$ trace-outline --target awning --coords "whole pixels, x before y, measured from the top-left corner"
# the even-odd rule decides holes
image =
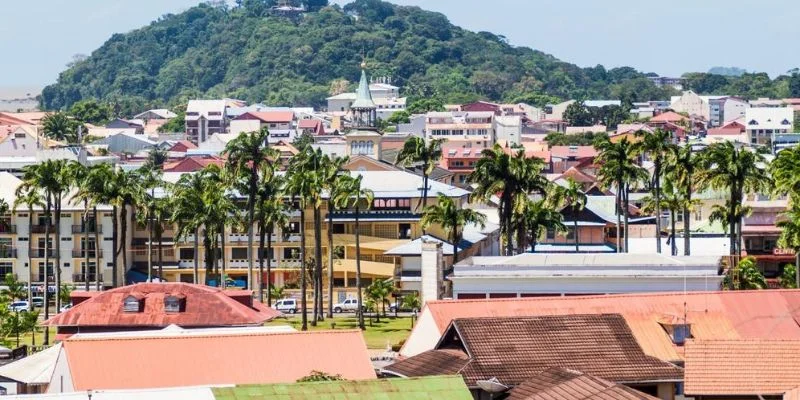
[[[407,239],[385,239],[381,238],[360,236],[359,240],[359,244],[362,249],[373,250],[384,252],[396,247],[411,242]],[[334,234],[334,245],[338,245],[355,246],[355,235],[349,234]]]
[[[389,278],[394,276],[395,268],[394,264],[378,262],[365,261],[361,260],[361,273],[385,278]],[[356,268],[356,260],[352,259],[345,259],[343,260],[336,260],[334,263],[334,272],[346,272],[355,278]]]
[[[50,382],[59,353],[61,349],[61,344],[59,343],[44,350],[19,360],[0,367],[0,376],[10,379],[14,381],[30,385],[33,384],[46,384]]]

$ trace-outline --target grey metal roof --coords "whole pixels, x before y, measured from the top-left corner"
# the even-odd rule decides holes
[[[442,243],[442,247],[443,255],[453,255],[453,247],[452,243],[430,235],[423,235],[422,237],[405,244],[396,247],[385,252],[384,255],[405,256],[420,256],[422,252],[422,243],[423,239],[427,241],[437,241]],[[475,232],[464,231],[464,237],[459,244],[458,250],[461,251],[469,248],[476,243],[486,238],[485,235]]]
[[[351,109],[355,108],[358,109],[373,109],[377,108],[372,98],[365,70],[362,68],[361,76],[358,88],[356,92],[356,99],[352,105],[351,104]]]

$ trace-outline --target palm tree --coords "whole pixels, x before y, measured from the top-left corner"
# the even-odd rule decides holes
[[[147,271],[148,282],[153,282],[153,255],[152,246],[154,239],[155,230],[154,221],[156,217],[157,210],[155,189],[163,187],[164,183],[161,179],[161,169],[143,167],[138,171],[137,178],[134,184],[130,186],[129,190],[132,195],[134,203],[138,205],[143,212],[137,212],[135,216],[138,224],[146,226],[148,231],[147,257],[148,273]]]
[[[684,202],[683,215],[684,255],[691,255],[690,246],[691,233],[690,222],[690,209],[693,204],[692,196],[694,187],[697,186],[698,168],[701,161],[701,155],[693,150],[691,145],[687,144],[683,146],[673,146],[668,149],[666,160],[666,167],[669,171],[667,177],[681,196]]]
[[[70,117],[66,114],[62,112],[54,112],[56,113],[47,114],[42,120],[43,132],[46,137],[56,140],[71,143],[78,143],[78,130],[81,126],[80,122]]]
[[[292,203],[295,199],[299,199],[300,217],[300,229],[301,249],[300,253],[301,277],[301,298],[302,318],[301,330],[305,331],[308,329],[307,306],[307,276],[306,265],[307,257],[306,252],[305,211],[306,207],[310,204],[313,193],[317,189],[313,187],[314,182],[305,175],[305,168],[302,153],[294,157],[290,162],[289,172],[286,177],[286,191],[292,196]]]
[[[660,201],[656,204],[655,196],[648,196],[642,199],[643,203],[642,211],[648,213],[653,213],[656,208],[669,211],[670,217],[670,234],[668,244],[671,244],[671,255],[677,256],[676,229],[676,214],[683,208],[684,204],[683,199],[671,183],[667,182],[660,192]],[[660,220],[660,214],[656,217]]]
[[[263,303],[265,287],[263,280],[264,274],[264,258],[267,257],[267,278],[266,289],[272,286],[271,268],[272,252],[272,235],[277,227],[282,229],[289,224],[288,209],[283,198],[284,180],[279,176],[275,175],[272,166],[262,164],[261,181],[257,193],[256,213],[259,229],[259,300]],[[267,289],[267,305],[271,307],[272,292]],[[265,238],[266,240],[266,255],[265,252]]]
[[[101,220],[97,210],[98,205],[110,203],[105,194],[106,180],[110,178],[113,174],[108,164],[101,164],[89,167],[84,179],[78,183],[78,191],[75,198],[86,200],[86,214],[91,207],[94,219],[95,259],[95,288],[98,292],[101,288],[101,281],[102,273],[100,259],[100,232]],[[88,244],[88,237],[85,242]],[[88,223],[86,229],[88,232]],[[88,258],[87,260],[87,269],[88,267]]]
[[[227,156],[226,167],[232,171],[233,176],[247,176],[247,223],[248,243],[247,247],[248,269],[247,287],[249,291],[253,289],[252,283],[254,264],[253,250],[254,234],[253,227],[255,219],[255,204],[256,200],[260,166],[268,160],[268,156],[277,159],[276,153],[265,147],[269,133],[267,128],[262,128],[260,131],[240,134],[237,138],[228,143],[223,154]]]
[[[629,194],[631,186],[635,186],[640,182],[647,181],[647,172],[636,163],[637,157],[634,145],[626,137],[615,143],[606,138],[596,144],[599,154],[596,162],[601,165],[598,175],[602,184],[607,188],[616,187],[617,221],[617,252],[621,251],[622,247],[620,235],[621,217],[624,217],[624,250],[628,252],[628,240]]]
[[[28,289],[27,300],[30,304],[32,300],[33,265],[32,260],[32,236],[30,231],[33,225],[33,213],[34,207],[44,208],[44,204],[41,191],[34,187],[22,185],[17,188],[15,195],[16,197],[13,207],[15,213],[19,205],[24,205],[27,207],[28,215],[28,225],[29,229],[28,236],[29,240],[28,245]]]
[[[426,143],[424,138],[413,136],[406,140],[396,159],[395,164],[408,167],[420,163],[422,168],[423,184],[421,189],[422,193],[422,210],[427,206],[429,176],[434,170],[442,156],[442,144],[445,139],[431,139]]]
[[[421,226],[425,229],[434,224],[438,224],[445,232],[453,245],[453,264],[458,263],[458,255],[461,238],[463,233],[463,229],[466,224],[474,224],[483,228],[485,227],[486,217],[482,214],[472,209],[460,208],[452,198],[440,193],[436,204],[428,206],[423,210],[423,214],[420,221]]]
[[[70,179],[70,184],[78,189],[72,196],[73,203],[83,203],[83,207],[84,211],[82,215],[83,236],[84,267],[82,272],[84,281],[84,289],[89,292],[90,284],[89,274],[90,268],[90,249],[89,234],[90,230],[89,223],[89,194],[85,192],[85,186],[89,172],[88,168],[77,162],[71,162],[68,164]],[[95,243],[96,250],[97,252],[100,243]]]
[[[741,255],[740,236],[740,231],[744,210],[742,204],[745,194],[757,192],[765,192],[771,185],[771,181],[765,169],[766,161],[763,155],[757,152],[737,147],[738,145],[726,141],[712,144],[704,151],[698,171],[698,180],[701,186],[706,186],[716,190],[727,190],[729,194],[728,211],[727,215],[731,239],[730,246],[731,255]]]
[[[127,235],[127,209],[135,204],[136,194],[139,190],[138,186],[139,182],[136,172],[127,172],[123,170],[117,170],[112,172],[106,184],[104,195],[112,205],[112,209],[114,224],[114,235],[119,240],[111,239],[114,241],[113,274],[112,285],[116,288],[120,283],[125,284],[124,275],[128,266]],[[117,266],[117,258],[121,254],[122,258],[122,269]]]
[[[755,258],[751,257],[744,257],[739,263],[731,272],[731,274],[738,274],[738,283],[735,283],[733,279],[731,279],[731,275],[726,276],[725,279],[726,283],[734,290],[757,290],[766,289],[768,286],[765,278],[761,272],[757,267]]]
[[[563,215],[551,206],[550,202],[543,200],[531,200],[525,197],[523,206],[519,207],[518,216],[514,217],[519,223],[530,244],[531,252],[535,252],[535,250],[538,240],[546,229],[552,229],[557,232],[563,232],[567,230],[566,226],[563,223]]]
[[[636,144],[637,151],[648,154],[653,163],[653,172],[650,184],[653,190],[656,220],[656,234],[657,252],[661,254],[661,234],[662,230],[661,223],[661,179],[666,155],[673,152],[674,145],[670,142],[672,133],[657,127],[653,132],[641,131],[637,132],[636,136],[641,138],[641,141]]]
[[[177,224],[176,239],[185,239],[194,234],[193,284],[199,284],[199,257],[200,228],[204,225],[206,215],[203,211],[205,207],[202,197],[206,187],[203,172],[192,174],[184,174],[172,188],[170,206],[172,213],[169,218],[170,223]],[[206,254],[210,251],[208,240],[204,241]]]
[[[520,150],[513,155],[509,155],[502,147],[496,144],[492,149],[483,149],[481,159],[477,161],[474,172],[469,175],[469,182],[478,185],[472,195],[473,199],[487,202],[491,201],[492,197],[499,193],[499,205],[498,210],[501,232],[506,237],[506,250],[507,256],[513,254],[513,209],[518,196],[526,196],[530,193],[535,192],[544,194],[549,184],[542,174],[543,160],[536,158],[526,158],[524,150]]]
[[[571,178],[567,178],[567,186],[557,186],[551,192],[554,197],[551,202],[570,209],[570,215],[572,219],[575,247],[575,252],[580,252],[579,245],[578,222],[578,213],[584,209],[587,201],[587,198],[579,183]]]
[[[219,237],[220,243],[219,251],[221,255],[222,272],[217,274],[219,281],[219,285],[224,289],[227,277],[226,272],[227,259],[225,251],[225,246],[227,233],[225,228],[227,223],[231,220],[237,220],[238,209],[234,201],[229,192],[230,187],[226,184],[231,181],[229,176],[225,176],[225,171],[212,164],[205,167],[203,171],[206,182],[205,189],[201,197],[205,206],[204,211],[206,220],[204,224],[208,230],[210,230],[214,238]]]
[[[386,317],[386,300],[394,291],[394,285],[391,279],[386,279],[384,280],[375,280],[369,287],[367,291],[372,299],[376,302],[380,302],[383,316]],[[376,322],[380,322],[380,313],[376,310],[377,317]],[[359,301],[359,307],[361,304]]]
[[[795,252],[795,271],[800,270],[800,206],[793,201],[790,208],[781,215],[785,218],[775,223],[781,230],[781,234],[778,241],[778,245],[783,248],[792,248]],[[796,287],[800,287],[800,274],[795,274],[795,280]]]
[[[349,171],[343,170],[343,165],[350,159],[346,157],[336,157],[330,158],[326,157],[326,161],[323,163],[324,167],[320,172],[322,182],[328,193],[327,200],[328,222],[327,231],[328,253],[328,308],[327,310],[328,318],[333,318],[334,288],[334,262],[333,227],[333,218],[334,204],[333,200],[341,182],[338,178],[344,174],[349,174]]]
[[[342,175],[339,179],[341,180],[334,202],[335,206],[340,209],[353,208],[354,214],[355,247],[356,255],[356,282],[358,303],[360,307],[363,303],[361,276],[361,260],[360,245],[359,222],[360,209],[363,203],[365,209],[370,209],[373,203],[374,194],[371,190],[362,187],[362,182],[363,176],[352,177],[348,175]],[[362,310],[358,311],[359,329],[365,330],[363,314]]]
[[[774,181],[776,191],[780,194],[790,194],[793,198],[800,196],[800,147],[793,147],[779,151],[774,160],[770,163],[769,171]]]

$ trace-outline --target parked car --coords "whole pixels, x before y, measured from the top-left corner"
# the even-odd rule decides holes
[[[67,311],[72,308],[72,304],[67,304],[63,305],[59,311],[59,312],[63,312]]]
[[[398,311],[405,312],[416,312],[420,311],[416,308],[411,308],[405,307],[401,302],[398,309],[398,302],[394,302],[389,305],[389,310],[392,314]]]
[[[282,299],[278,300],[273,304],[272,308],[281,312],[295,314],[298,309],[297,299],[286,299]]]
[[[9,311],[16,312],[26,312],[30,311],[30,304],[26,301],[15,301],[8,305],[8,307]]]
[[[356,312],[358,309],[358,300],[355,298],[348,298],[342,302],[334,304],[333,308],[334,312],[338,313],[347,312]]]
[[[32,297],[32,305],[35,307],[40,307],[40,308],[44,306],[44,298],[42,297]]]

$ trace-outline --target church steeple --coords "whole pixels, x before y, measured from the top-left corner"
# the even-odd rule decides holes
[[[377,108],[372,98],[366,73],[366,62],[362,62],[361,67],[361,76],[358,88],[356,92],[356,99],[350,108],[353,115],[353,125],[358,128],[371,128],[375,127],[376,112]]]

